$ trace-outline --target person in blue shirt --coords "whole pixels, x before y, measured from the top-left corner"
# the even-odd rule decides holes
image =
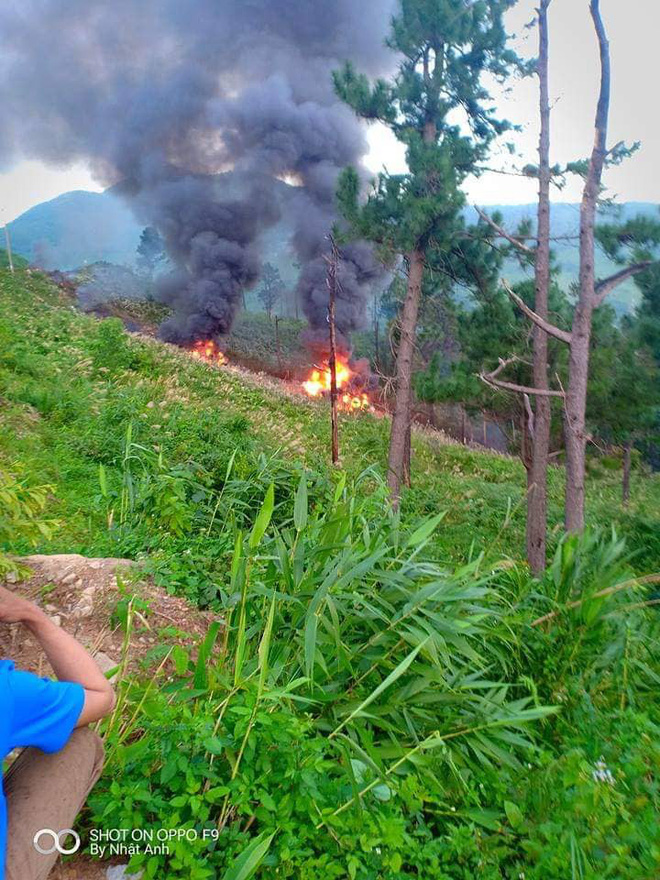
[[[10,659],[0,659],[0,762],[14,749],[23,748],[4,775],[0,789],[0,880],[45,880],[62,850],[74,851],[80,841],[71,826],[100,774],[103,762],[103,750],[100,738],[86,726],[112,712],[115,702],[113,689],[94,660],[82,645],[56,625],[37,605],[0,586],[0,624],[18,624],[27,629],[41,645],[58,680],[50,680],[16,669]]]

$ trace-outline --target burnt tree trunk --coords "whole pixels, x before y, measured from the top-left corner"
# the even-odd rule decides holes
[[[581,532],[584,527],[586,432],[586,408],[590,345],[593,311],[597,303],[596,291],[594,230],[597,205],[607,152],[607,141],[611,80],[609,45],[600,14],[599,0],[591,0],[590,8],[599,43],[601,66],[601,84],[595,123],[595,137],[580,212],[580,251],[579,296],[572,324],[570,350],[570,375],[565,404],[566,438],[566,482],[565,525],[568,532]]]
[[[628,441],[624,446],[623,453],[622,493],[622,502],[624,507],[628,506],[630,499],[630,483],[631,473],[632,451],[632,442]]]
[[[406,463],[409,459],[409,433],[412,409],[412,378],[416,328],[420,302],[424,267],[424,253],[417,249],[407,255],[408,269],[408,280],[407,291],[400,318],[400,336],[396,364],[396,392],[391,431],[388,461],[388,483],[394,507],[398,506],[400,497],[401,485],[405,478]]]
[[[375,297],[373,306],[374,310],[374,364],[377,370],[380,368],[380,354],[379,350],[380,344],[379,309],[378,302]]]
[[[329,301],[328,314],[330,350],[329,363],[331,382],[330,394],[331,404],[331,455],[333,465],[337,465],[339,461],[338,414],[337,358],[336,353],[336,322],[335,317],[336,307],[338,251],[334,240],[331,236],[332,249],[328,265],[328,275]]]
[[[548,48],[549,41],[547,13],[551,0],[542,0],[539,12],[539,48],[538,71],[540,86],[539,192],[537,231],[538,242],[535,260],[535,313],[547,320],[550,282],[550,120]],[[539,575],[546,567],[547,500],[547,479],[551,426],[551,401],[549,396],[538,394],[535,398],[534,429],[530,468],[528,472],[528,496],[526,534],[527,557],[532,573]],[[548,335],[535,324],[533,342],[533,384],[536,389],[545,390],[549,389],[548,370]]]

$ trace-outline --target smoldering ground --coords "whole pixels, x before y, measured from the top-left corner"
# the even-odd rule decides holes
[[[84,160],[104,184],[119,184],[140,220],[159,228],[178,271],[163,285],[160,296],[172,305],[175,313],[162,329],[164,337],[181,343],[230,328],[243,290],[256,283],[259,275],[259,236],[286,211],[293,229],[292,243],[301,264],[300,300],[313,330],[324,324],[328,292],[321,272],[329,228],[334,220],[333,197],[338,172],[347,164],[358,165],[367,148],[362,127],[333,94],[331,72],[348,59],[370,74],[386,73],[393,61],[383,42],[395,0],[167,0],[8,0],[0,8],[0,167],[22,158],[37,158],[60,166]],[[365,298],[376,269],[367,247],[359,244],[345,248],[338,319],[344,335],[359,325],[364,314]],[[272,182],[289,179],[296,187],[286,205],[275,197]],[[235,184],[218,186],[208,176],[230,171],[237,177]]]

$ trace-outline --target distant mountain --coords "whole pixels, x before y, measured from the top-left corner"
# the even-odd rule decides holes
[[[10,224],[13,247],[16,253],[45,268],[67,270],[102,261],[133,267],[139,238],[143,225],[137,222],[129,208],[116,191],[110,190],[103,193],[80,191],[69,192],[30,209]],[[282,222],[266,234],[264,258],[277,265],[285,281],[292,284],[298,271],[293,267],[294,258],[288,247],[288,229]],[[579,204],[557,203],[553,205],[552,230],[553,237],[577,236],[579,221]],[[566,285],[577,278],[578,266],[578,237],[574,240],[553,242],[553,248]],[[535,219],[535,205],[492,205],[485,208],[489,213],[499,212],[507,229],[513,232],[523,219]],[[637,297],[633,280],[616,290],[612,303],[619,312],[629,310]],[[660,207],[651,203],[635,202],[621,205],[619,217],[626,218],[638,214],[657,215]],[[598,262],[598,272],[602,277],[614,269],[602,255]],[[511,281],[521,278],[521,271],[515,263],[509,269]],[[600,220],[606,222],[613,218],[611,211],[601,211]],[[465,212],[469,221],[477,219],[472,208]]]
[[[143,226],[137,223],[131,211],[123,201],[111,192],[96,193],[85,191],[72,191],[30,209],[9,224],[13,249],[33,263],[47,269],[71,270],[85,264],[103,261],[132,266],[134,262],[136,249]]]
[[[571,203],[553,203],[552,208],[552,237],[560,240],[552,242],[552,249],[557,263],[561,268],[562,281],[565,288],[577,279],[579,270],[579,245],[578,238],[580,205]],[[638,215],[653,216],[660,221],[660,205],[644,202],[623,203],[615,208],[604,208],[600,210],[598,219],[602,223],[622,221]],[[514,232],[522,221],[530,220],[535,229],[536,204],[522,205],[493,205],[483,208],[491,215],[497,212],[503,216],[503,225],[509,232]],[[634,280],[630,279],[614,291],[608,301],[619,314],[631,311],[639,296]],[[604,277],[619,269],[601,253],[596,254],[597,275]],[[516,282],[525,275],[518,264],[512,262],[508,268],[510,280]],[[467,212],[468,222],[476,222],[477,213],[470,208]]]

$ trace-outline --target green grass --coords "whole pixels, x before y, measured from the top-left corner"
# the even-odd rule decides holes
[[[106,745],[106,771],[89,798],[89,827],[196,829],[199,837],[174,843],[170,853],[132,859],[148,880],[205,880],[249,876],[297,880],[513,880],[588,880],[658,876],[660,862],[658,712],[660,620],[647,586],[633,579],[623,542],[597,529],[559,540],[562,472],[551,472],[551,522],[556,549],[548,572],[536,581],[521,562],[524,534],[524,472],[517,460],[444,443],[436,434],[415,433],[413,487],[405,495],[400,519],[388,507],[384,473],[389,421],[370,414],[341,418],[342,469],[328,466],[328,406],[282,393],[276,382],[211,368],[178,349],[125,333],[119,319],[98,321],[82,313],[41,275],[0,272],[0,566],[10,564],[2,549],[137,557],[159,585],[220,612],[201,644],[153,645],[162,666],[147,680],[119,675],[117,709],[100,727]],[[658,479],[635,474],[633,505],[625,516],[620,510],[618,476],[606,460],[590,461],[589,522],[624,533],[638,570],[659,569]],[[122,670],[141,606],[127,592],[120,622],[125,632]]]
[[[90,552],[106,549],[106,508],[100,503],[99,464],[107,469],[111,484],[121,481],[120,461],[127,424],[132,423],[134,441],[161,452],[171,467],[193,460],[219,480],[234,449],[238,449],[237,467],[247,471],[262,453],[323,473],[328,471],[329,421],[325,404],[294,398],[228,370],[211,369],[171,346],[121,333],[105,342],[99,338],[107,324],[77,312],[70,300],[39,274],[0,274],[0,464],[33,485],[50,484],[56,487],[49,512],[62,522],[52,539],[42,543],[40,550]],[[493,557],[521,558],[524,551],[524,470],[517,459],[443,443],[432,435],[419,432],[414,439],[413,488],[404,496],[402,516],[409,521],[446,509],[447,516],[434,547],[438,558],[458,562],[484,549]],[[588,490],[588,522],[610,526],[631,539],[642,570],[660,569],[660,479],[635,473],[632,505],[625,514],[620,507],[619,474],[598,466],[594,459]],[[342,417],[340,432],[342,466],[351,477],[372,466],[384,474],[390,420],[367,414]],[[554,539],[560,534],[563,472],[555,467],[550,474],[550,528]],[[263,353],[270,323],[262,316],[253,351]],[[239,321],[235,333],[248,354],[250,341],[243,325],[255,326],[255,317]],[[294,347],[294,330],[290,321],[285,337],[288,351]]]
[[[28,261],[23,257],[14,253],[12,259],[15,269],[26,269],[28,266]],[[9,269],[9,258],[6,250],[0,247],[0,269]]]

